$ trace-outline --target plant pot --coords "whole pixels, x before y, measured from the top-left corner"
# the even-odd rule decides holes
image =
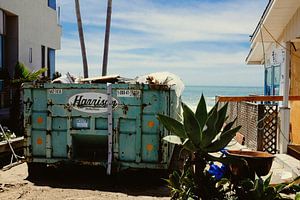
[[[230,166],[231,171],[234,175],[242,177],[247,177],[253,179],[254,173],[255,173],[259,176],[264,176],[268,174],[271,168],[273,160],[275,156],[266,152],[258,151],[250,151],[232,150],[228,150],[229,155],[236,157],[242,158],[246,160],[248,164],[248,169],[247,171],[247,167],[243,166],[233,165]]]

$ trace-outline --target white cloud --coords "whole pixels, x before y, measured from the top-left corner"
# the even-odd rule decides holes
[[[183,68],[191,70],[201,70],[205,74],[205,69],[219,69],[233,66],[240,71],[246,72],[241,74],[239,80],[241,84],[251,72],[253,77],[257,77],[262,70],[250,70],[244,67],[244,60],[248,50],[243,45],[234,51],[231,44],[239,44],[248,41],[247,35],[251,34],[257,23],[266,2],[260,0],[244,1],[236,0],[213,3],[206,1],[194,1],[190,4],[186,3],[180,6],[171,3],[168,5],[160,4],[154,1],[144,0],[113,0],[113,15],[109,62],[109,72],[121,72],[132,77],[139,75],[136,73],[144,73],[162,70],[176,71],[191,84],[197,84],[197,77],[190,77],[185,74]],[[106,10],[106,1],[86,0],[81,2],[81,8],[84,26],[90,72],[94,74],[101,71],[104,30]],[[57,69],[63,72],[70,71],[77,75],[82,72],[81,55],[75,19],[73,0],[62,0],[61,4],[62,8],[62,21],[69,24],[67,28],[68,34],[64,34],[62,45],[62,50],[58,52],[58,60]],[[222,45],[228,45],[226,52],[204,48],[191,48],[180,46],[180,43],[188,43],[192,44],[196,42],[213,42]],[[223,76],[224,79],[230,81],[232,77]],[[74,26],[69,28],[70,24]]]

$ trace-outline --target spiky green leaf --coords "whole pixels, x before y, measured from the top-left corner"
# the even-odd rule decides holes
[[[168,182],[173,189],[180,189],[180,177],[177,171],[175,171],[170,175],[169,180]]]
[[[236,121],[237,118],[236,118],[231,122],[230,122],[227,124],[225,126],[222,131],[222,133],[224,133],[231,129]]]
[[[162,139],[170,143],[175,144],[182,145],[182,143],[181,138],[175,135],[170,135],[166,136]]]
[[[183,112],[184,122],[184,128],[186,133],[188,137],[195,146],[197,147],[201,144],[202,140],[202,135],[198,121],[192,111],[186,104],[182,103]]]
[[[272,174],[272,172],[265,180],[264,182],[264,186],[265,188],[269,186],[271,180]]]
[[[228,103],[226,103],[218,112],[218,118],[216,124],[216,129],[218,133],[220,132],[226,120],[227,111],[228,105]]]
[[[217,135],[219,133],[216,128],[216,124],[218,119],[218,114],[217,105],[213,110],[211,114],[208,117],[206,124],[206,128],[203,132],[202,137],[203,142],[203,147],[208,147],[206,146],[210,145],[213,140]]]
[[[182,145],[183,147],[184,148],[189,151],[193,153],[194,152],[198,150],[195,146],[191,141],[191,140],[187,138],[183,143]]]
[[[207,120],[207,109],[205,99],[202,93],[201,97],[200,101],[199,101],[195,115],[199,123],[200,127],[200,128],[202,131]]]
[[[184,129],[183,124],[178,121],[174,119],[164,115],[158,114],[158,120],[164,125],[167,130],[174,134],[183,139],[187,138],[187,136]]]
[[[30,73],[28,78],[29,78],[30,81],[33,81],[38,79],[41,75],[47,71],[47,68],[42,68],[36,71],[34,71]]]
[[[22,63],[20,63],[18,62],[15,67],[15,78],[18,79],[25,79],[29,76],[30,72],[28,68]]]
[[[215,109],[218,110],[219,102],[217,102],[211,109],[208,113],[208,116],[210,116]]]
[[[240,130],[241,126],[238,126],[222,134],[219,138],[206,148],[205,147],[205,151],[210,152],[217,152],[226,147],[229,143],[235,136],[238,131]]]
[[[255,199],[261,199],[262,195],[263,197],[264,187],[264,183],[262,178],[258,178],[260,179],[256,179],[254,185],[254,191]]]
[[[298,192],[295,197],[295,200],[300,200],[300,192]]]

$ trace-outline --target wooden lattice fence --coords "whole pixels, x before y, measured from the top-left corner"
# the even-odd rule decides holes
[[[228,112],[229,118],[232,122],[236,117],[236,125],[242,125],[240,132],[245,138],[245,147],[255,150],[265,151],[273,154],[277,153],[277,145],[278,107],[276,104],[260,104],[241,101],[243,102],[229,102]]]

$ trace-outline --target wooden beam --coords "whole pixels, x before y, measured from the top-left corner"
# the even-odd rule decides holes
[[[217,101],[222,102],[240,102],[242,101],[251,102],[264,101],[262,102],[273,101],[283,101],[283,96],[218,96],[216,97]],[[289,101],[300,101],[300,96],[289,96]]]
[[[14,149],[14,150],[23,148],[24,146],[24,139],[23,137],[19,137],[19,138],[12,139],[10,140],[11,144]],[[2,141],[4,142],[0,142],[0,154],[8,152],[12,151],[11,150],[8,143],[6,142],[8,141]]]

